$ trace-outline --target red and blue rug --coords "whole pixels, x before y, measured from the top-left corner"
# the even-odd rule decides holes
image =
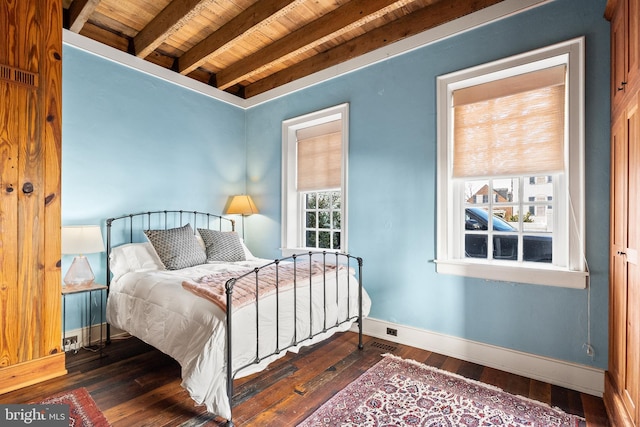
[[[383,359],[342,390],[301,423],[298,427],[343,426],[409,426],[432,427],[481,427],[485,426],[536,427],[566,426],[571,427],[586,426],[585,419],[530,399],[508,393],[498,388],[475,381],[410,360],[405,360],[393,355],[386,355]]]
[[[49,405],[66,404],[70,406],[69,419],[69,423],[70,427],[110,427],[109,423],[98,407],[93,399],[85,388],[79,388],[73,390],[62,392],[33,403]]]

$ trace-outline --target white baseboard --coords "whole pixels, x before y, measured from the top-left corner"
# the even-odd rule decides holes
[[[560,386],[581,392],[601,397],[604,390],[604,370],[583,365],[518,351],[438,333],[370,318],[365,318],[363,324],[363,333],[370,336],[415,347],[471,362]],[[397,336],[387,335],[387,327],[397,330]]]
[[[604,390],[604,371],[597,368],[505,348],[393,323],[371,318],[365,318],[363,324],[363,333],[369,336],[403,344],[497,369],[600,397]],[[98,344],[102,326],[102,339],[106,341],[106,324],[84,328],[67,331],[63,337],[77,336],[78,344],[64,350],[76,350],[84,346]],[[110,334],[113,339],[124,338],[129,335],[113,327]],[[397,330],[397,336],[387,335],[387,327]],[[353,325],[352,330],[357,330],[357,326]]]

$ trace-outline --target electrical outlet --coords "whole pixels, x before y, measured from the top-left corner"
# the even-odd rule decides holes
[[[387,335],[396,336],[397,336],[397,329],[389,328],[387,328]]]
[[[75,350],[77,349],[78,341],[78,337],[76,336],[68,336],[70,337],[65,337],[63,341],[63,350],[66,352],[71,350]]]

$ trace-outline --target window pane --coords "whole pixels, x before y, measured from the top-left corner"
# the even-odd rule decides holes
[[[518,235],[494,235],[493,240],[493,258],[501,260],[518,260]]]
[[[525,222],[523,223],[524,231],[541,232],[552,232],[552,214],[553,210],[548,204],[539,204],[537,205],[526,205],[525,208],[526,214],[524,218]]]
[[[477,234],[465,234],[465,256],[472,258],[487,258],[487,235]]]
[[[323,192],[325,193],[319,193],[318,196],[318,208],[321,209],[330,209],[331,207],[331,193],[327,192]]]
[[[304,234],[306,234],[306,247],[310,247],[315,248],[316,246],[316,232],[314,231],[308,231]]]
[[[331,224],[330,219],[330,213],[328,212],[319,212],[318,215],[318,228],[322,228],[327,229],[325,228],[330,228]]]
[[[333,214],[333,228],[336,229],[340,229],[341,227],[341,215],[340,211],[334,211]]]
[[[327,231],[320,231],[318,236],[319,240],[318,248],[329,249],[331,248],[331,233]]]
[[[518,205],[509,205],[500,208],[505,211],[504,219],[509,225],[511,227],[516,231],[520,230],[520,224],[519,222],[520,218],[519,209]]]
[[[340,249],[340,232],[334,232],[333,235],[333,249]]]
[[[552,261],[552,237],[550,233],[546,233],[532,236],[527,235],[523,236],[523,257],[524,261],[551,263]]]
[[[316,228],[316,216],[315,212],[307,212],[306,215],[306,227],[309,228]]]
[[[498,204],[512,202],[514,201],[514,197],[517,197],[518,191],[518,186],[519,180],[516,176],[512,178],[498,179],[492,180],[493,196],[493,202]]]
[[[310,193],[306,195],[306,207],[309,209],[315,209],[316,205],[316,193]]]
[[[470,180],[465,182],[465,197],[466,203],[471,204],[482,204],[486,202],[484,202],[485,196],[488,196],[489,188],[489,180]]]
[[[338,191],[334,192],[332,192],[332,208],[337,210],[341,209],[341,193]]]

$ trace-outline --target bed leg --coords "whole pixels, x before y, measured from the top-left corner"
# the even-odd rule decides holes
[[[359,341],[358,346],[359,350],[363,350],[363,307],[362,309],[363,301],[363,280],[362,282],[363,259],[359,257],[357,258],[358,264],[358,283],[359,287],[358,292],[358,302],[359,306],[358,319]]]
[[[226,427],[233,427],[234,425],[233,421],[231,420],[227,420],[227,422],[225,424]]]

